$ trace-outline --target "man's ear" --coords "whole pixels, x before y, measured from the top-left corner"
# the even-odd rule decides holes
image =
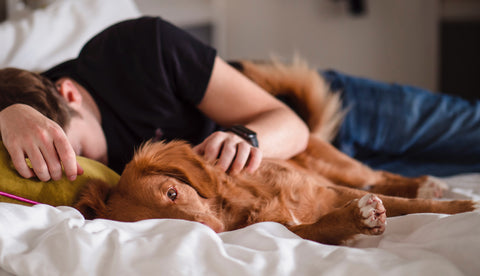
[[[74,82],[71,79],[67,78],[61,78],[55,82],[55,85],[61,96],[71,105],[76,105],[80,106],[82,103],[82,96],[78,88]]]
[[[76,209],[87,219],[94,219],[100,217],[105,217],[106,212],[107,208],[106,203],[110,194],[111,189],[110,185],[102,181],[98,180],[93,180],[85,184],[80,193],[77,202],[72,206]]]

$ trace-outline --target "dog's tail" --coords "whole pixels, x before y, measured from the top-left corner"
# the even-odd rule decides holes
[[[299,58],[294,58],[293,62],[287,65],[276,60],[272,60],[268,62],[254,62],[245,60],[230,62],[230,64],[271,94],[285,102],[288,105],[301,117],[309,127],[311,134],[325,140],[330,141],[333,139],[337,132],[345,113],[342,109],[339,93],[332,93],[325,81],[316,70],[311,69],[305,61]]]

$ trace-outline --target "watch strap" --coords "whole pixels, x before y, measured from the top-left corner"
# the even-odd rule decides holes
[[[234,125],[226,130],[234,133],[242,138],[248,142],[254,147],[258,147],[259,146],[256,133],[248,128],[242,125]]]

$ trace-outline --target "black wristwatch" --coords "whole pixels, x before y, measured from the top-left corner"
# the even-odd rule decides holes
[[[240,125],[235,125],[226,130],[234,133],[242,138],[248,142],[254,147],[258,147],[258,142],[256,132],[253,131],[244,126]]]

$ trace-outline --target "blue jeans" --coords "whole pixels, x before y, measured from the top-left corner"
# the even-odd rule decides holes
[[[425,175],[446,176],[460,173],[473,172],[480,172],[480,101],[471,102],[458,97],[437,93],[410,86],[384,83],[346,75],[335,71],[325,71],[321,73],[330,83],[332,90],[337,91],[342,95],[343,106],[349,110],[334,142],[335,146],[343,152],[375,169],[379,169],[410,176]]]

